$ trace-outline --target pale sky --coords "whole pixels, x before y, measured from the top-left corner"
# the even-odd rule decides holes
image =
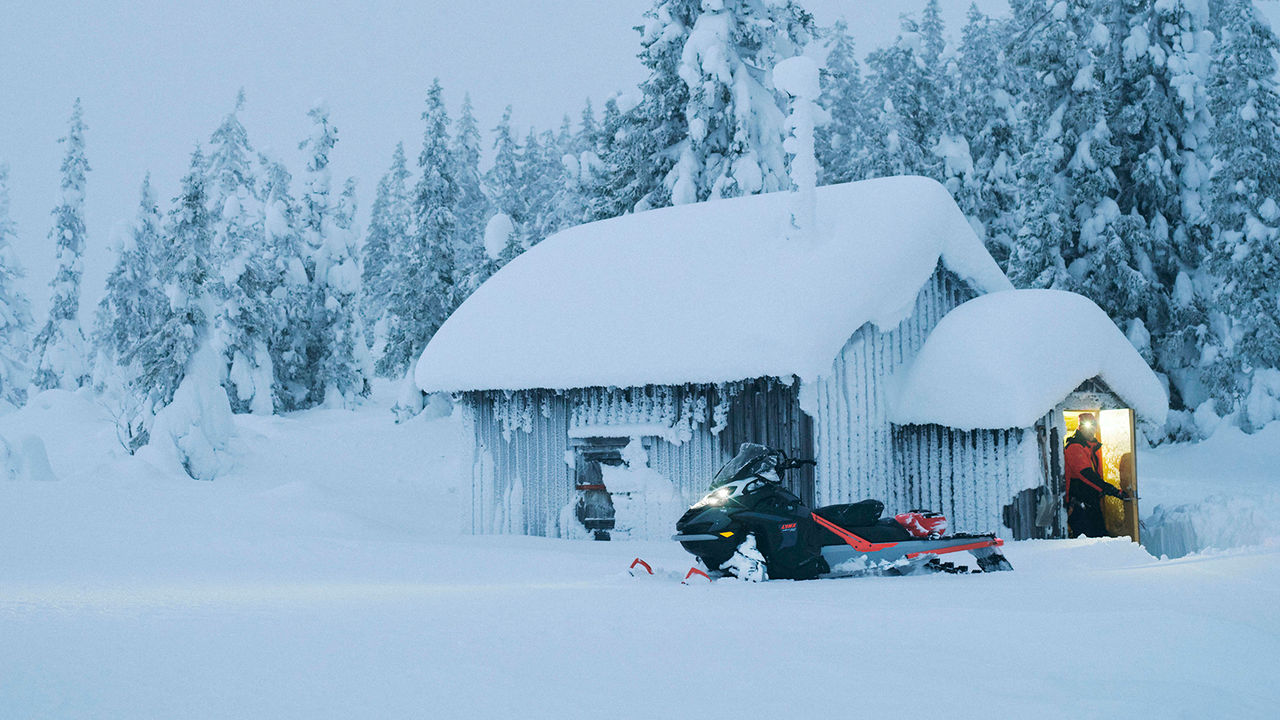
[[[55,256],[47,236],[58,191],[61,138],[74,99],[81,96],[85,113],[87,154],[92,170],[88,177],[85,311],[95,305],[112,258],[109,248],[112,231],[135,215],[139,183],[149,170],[162,201],[174,196],[194,143],[206,141],[243,87],[248,100],[241,118],[255,147],[284,157],[297,178],[303,168],[296,143],[310,130],[306,111],[317,98],[327,100],[340,140],[333,156],[335,177],[356,176],[362,219],[396,142],[403,140],[410,157],[417,157],[425,92],[433,77],[440,77],[452,113],[469,92],[486,135],[510,103],[518,129],[557,127],[563,114],[576,118],[587,96],[598,106],[610,95],[643,79],[635,30],[651,0],[365,0],[361,2],[310,0],[137,0],[129,3],[100,0],[0,0],[0,162],[9,162],[12,215],[20,233],[15,247],[28,275],[24,286],[42,323]],[[824,25],[843,15],[861,46],[860,54],[894,36],[901,12],[917,13],[925,0],[809,0],[805,3]],[[968,1],[944,1],[949,33],[957,35]],[[988,12],[1005,12],[1006,0],[981,0]]]

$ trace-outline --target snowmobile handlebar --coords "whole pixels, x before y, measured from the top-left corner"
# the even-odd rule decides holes
[[[808,460],[785,458],[775,467],[779,470],[797,469],[806,465],[816,465],[816,460]]]

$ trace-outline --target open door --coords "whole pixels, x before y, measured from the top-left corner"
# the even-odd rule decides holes
[[[1080,414],[1091,413],[1096,417],[1098,424],[1097,437],[1102,446],[1100,453],[1103,466],[1103,477],[1106,482],[1126,492],[1130,499],[1124,501],[1106,496],[1103,501],[1103,512],[1107,533],[1112,537],[1127,536],[1135,542],[1139,542],[1139,521],[1134,415],[1132,408],[1104,409],[1082,408],[1063,412],[1067,438],[1077,431]]]

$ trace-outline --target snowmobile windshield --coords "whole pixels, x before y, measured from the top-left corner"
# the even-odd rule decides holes
[[[745,443],[740,446],[738,453],[717,472],[712,481],[711,487],[716,488],[726,483],[763,474],[774,470],[780,459],[777,453],[762,445],[751,443]]]

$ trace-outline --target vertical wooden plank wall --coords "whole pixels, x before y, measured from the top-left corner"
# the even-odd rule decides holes
[[[949,518],[951,529],[956,532],[1005,532],[1003,509],[1024,489],[1045,485],[1048,481],[1043,474],[1041,448],[1034,431],[1022,428],[994,430],[961,430],[931,424],[924,425],[895,426],[892,432],[898,472],[905,502],[911,506],[940,511]]]
[[[522,526],[515,529],[525,534],[545,535],[555,528],[561,508],[570,501],[574,473],[564,459],[568,449],[568,406],[565,394],[542,390],[522,391],[532,406],[530,431],[516,429],[505,432],[495,407],[505,392],[475,392],[467,394],[466,400],[473,414],[477,449],[477,467],[473,472],[473,531],[480,533],[503,532],[504,528],[494,527],[494,515],[514,483],[519,481],[522,493]]]
[[[743,384],[730,403],[727,424],[720,437],[726,459],[737,453],[738,447],[745,442],[759,443],[786,452],[791,458],[814,459],[813,420],[799,406],[799,382],[784,383],[774,378],[761,378]],[[814,473],[812,467],[807,466],[787,473],[784,478],[791,489],[812,507],[814,501]]]
[[[918,296],[912,314],[891,332],[881,332],[869,323],[858,329],[835,360],[832,374],[817,383],[817,405],[813,425],[817,465],[815,469],[815,504],[820,505],[874,498],[882,500],[888,509],[907,509],[910,503],[894,469],[891,429],[887,413],[887,379],[908,360],[914,357],[942,316],[974,295],[959,279],[939,265]]]
[[[587,388],[565,391],[471,392],[465,396],[475,427],[476,453],[473,471],[473,533],[493,533],[511,530],[510,522],[501,527],[494,520],[514,482],[519,481],[523,498],[523,525],[515,530],[537,536],[553,533],[560,511],[573,497],[573,469],[564,460],[571,447],[568,435],[571,424],[589,425],[606,434],[610,425],[638,427],[658,421],[689,431],[679,442],[648,435],[649,465],[666,477],[689,503],[705,493],[713,475],[742,442],[758,442],[782,449],[793,457],[810,458],[814,456],[812,419],[799,408],[798,383],[785,383],[770,377],[718,386],[707,385],[634,388]],[[808,502],[813,502],[812,468],[789,472],[791,487]],[[728,402],[724,428],[713,434],[713,408],[722,400]]]

